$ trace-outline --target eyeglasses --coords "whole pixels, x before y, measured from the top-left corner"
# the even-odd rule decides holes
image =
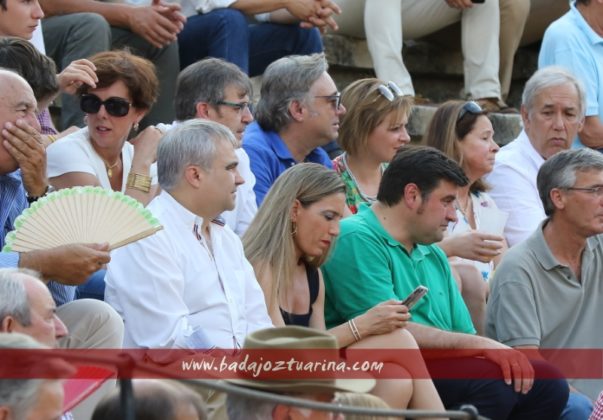
[[[598,197],[603,197],[603,186],[597,186],[593,187],[567,187],[563,188],[564,190],[585,192],[589,194],[594,195]]]
[[[385,97],[388,101],[392,102],[397,97],[404,96],[402,91],[396,83],[389,81],[386,85],[382,84],[378,86],[378,90],[381,95]]]
[[[233,109],[238,112],[243,112],[247,109],[251,112],[253,112],[253,104],[250,102],[245,101],[241,102],[218,101],[217,101],[216,104],[218,105],[222,105],[227,106]]]
[[[106,112],[110,115],[116,117],[122,117],[128,114],[131,104],[126,99],[118,97],[111,97],[103,101],[98,96],[91,94],[85,94],[81,96],[80,103],[80,109],[87,114],[95,114],[99,112],[100,108],[104,105]]]
[[[314,96],[314,98],[322,98],[326,99],[330,102],[331,102],[334,107],[335,110],[339,110],[341,106],[341,94],[342,93],[338,92],[336,94],[332,95],[328,95]]]
[[[481,114],[483,111],[479,104],[473,101],[469,101],[464,104],[459,113],[457,118],[457,122],[461,120],[467,113],[474,114]]]
[[[216,105],[222,105],[227,106],[233,109],[238,112],[242,112],[247,109],[251,112],[252,112],[253,108],[253,104],[250,102],[246,101],[238,102],[222,101],[218,101],[217,100]]]

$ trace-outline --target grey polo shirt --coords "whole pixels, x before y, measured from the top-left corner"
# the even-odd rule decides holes
[[[603,235],[589,237],[582,257],[581,283],[569,268],[559,263],[553,255],[542,232],[546,219],[529,238],[509,250],[496,270],[491,285],[491,291],[487,307],[486,335],[511,347],[520,346],[537,346],[544,349],[603,349]],[[595,399],[603,385],[603,379],[579,384],[575,382],[577,388]],[[573,358],[577,354],[570,352],[559,352],[559,357]],[[592,364],[594,360],[574,360],[571,362]],[[602,369],[598,360],[597,368]],[[562,366],[567,366],[565,359]]]

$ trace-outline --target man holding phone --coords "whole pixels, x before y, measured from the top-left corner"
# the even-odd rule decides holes
[[[457,164],[433,148],[415,146],[401,148],[383,174],[376,201],[371,207],[363,206],[357,214],[342,221],[340,236],[329,260],[322,268],[325,282],[325,319],[328,327],[354,318],[384,299],[403,299],[419,285],[428,287],[429,291],[412,309],[412,321],[407,327],[422,349],[463,350],[463,356],[451,360],[450,352],[426,362],[446,409],[457,408],[464,404],[473,404],[483,416],[495,419],[558,419],[568,397],[568,384],[564,379],[535,380],[535,369],[538,376],[554,374],[551,367],[542,362],[532,362],[523,354],[493,340],[476,335],[469,313],[453,278],[444,252],[433,244],[441,240],[449,222],[457,220],[454,204],[458,188],[469,182]],[[452,379],[442,379],[458,366],[460,373]]]

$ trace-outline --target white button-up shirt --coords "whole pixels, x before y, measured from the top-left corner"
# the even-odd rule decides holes
[[[237,168],[238,172],[245,182],[237,187],[235,206],[233,210],[223,212],[220,216],[229,227],[238,235],[242,237],[254,218],[258,210],[254,189],[256,179],[250,168],[250,158],[242,147],[235,149],[235,153],[239,161]],[[171,124],[160,123],[156,125],[161,131],[166,132],[177,126],[180,122],[175,121]]]
[[[163,226],[163,230],[149,237],[114,251],[106,276],[105,300],[123,317],[125,324],[124,348],[210,348],[214,346],[231,349],[241,346],[246,335],[256,330],[272,326],[263,295],[250,264],[245,257],[241,241],[228,227],[215,223],[210,224],[211,248],[194,233],[194,225],[201,226],[202,220],[177,202],[170,194],[164,191],[149,204],[148,208]]]
[[[501,148],[497,154],[493,171],[485,179],[492,188],[488,193],[494,200],[499,209],[508,213],[509,215],[504,232],[509,245],[512,246],[522,241],[531,235],[545,217],[544,208],[538,193],[536,182],[538,170],[545,161],[532,145],[526,133],[523,130],[515,140]]]

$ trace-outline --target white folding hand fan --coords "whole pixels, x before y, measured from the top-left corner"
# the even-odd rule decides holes
[[[88,186],[64,189],[50,194],[36,201],[17,218],[14,224],[15,230],[7,234],[3,251],[25,252],[76,243],[109,243],[111,250],[153,234],[162,228],[157,219],[136,200],[119,192]]]

